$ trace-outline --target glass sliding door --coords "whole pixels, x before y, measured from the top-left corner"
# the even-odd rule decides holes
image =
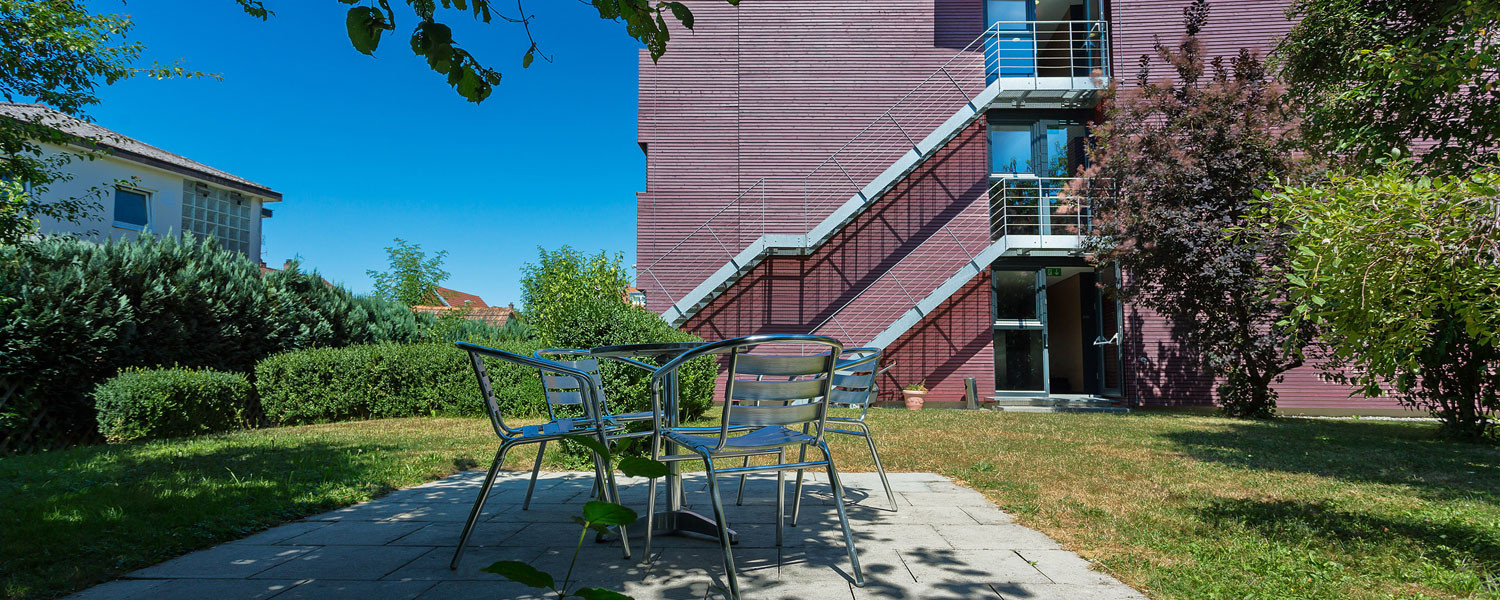
[[[1045,271],[1036,269],[1009,270],[997,268],[992,271],[992,292],[994,311],[994,341],[996,395],[1047,395],[1049,378],[1046,317]]]
[[[998,77],[1036,77],[1036,16],[1034,0],[986,0],[986,21],[991,27],[991,36],[986,41],[987,82],[992,82]]]

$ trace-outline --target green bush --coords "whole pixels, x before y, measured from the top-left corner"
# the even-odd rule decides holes
[[[96,385],[125,368],[176,365],[249,373],[258,361],[275,352],[306,348],[430,340],[437,336],[437,321],[429,315],[415,315],[407,307],[368,297],[358,297],[293,264],[286,269],[262,275],[258,266],[241,254],[220,249],[212,239],[200,241],[145,235],[136,240],[99,244],[67,238],[50,238],[30,243],[0,247],[0,358],[0,381],[18,382],[23,393],[0,406],[0,452],[50,447],[98,440],[96,411],[88,396]],[[464,336],[478,336],[483,332],[465,325]],[[39,430],[31,427],[38,421],[47,424]]]
[[[106,439],[118,442],[198,435],[246,427],[251,387],[244,375],[204,369],[135,369],[131,368],[98,385],[93,392],[99,431]]]
[[[544,340],[552,347],[571,348],[588,348],[611,345],[656,342],[704,342],[701,338],[674,328],[658,315],[614,298],[581,300],[559,308],[554,318],[555,327],[549,339]],[[611,411],[622,413],[650,410],[649,384],[650,373],[606,360],[600,363]],[[698,419],[712,406],[717,366],[712,358],[704,357],[685,364],[680,372],[679,389],[681,397],[679,409],[683,419]]]
[[[448,343],[384,344],[299,350],[276,354],[260,362],[256,368],[256,387],[265,416],[276,424],[299,424],[359,419],[433,415],[485,415],[483,403],[466,353]],[[497,399],[506,417],[538,416],[546,411],[536,370],[497,362],[487,365]],[[522,340],[499,344],[500,349],[528,356],[539,347],[535,342]]]

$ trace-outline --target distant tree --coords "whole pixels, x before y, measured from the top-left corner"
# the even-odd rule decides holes
[[[1266,198],[1266,216],[1291,233],[1292,256],[1285,275],[1293,285],[1294,320],[1313,322],[1320,328],[1320,338],[1329,349],[1331,375],[1356,385],[1368,397],[1392,392],[1408,406],[1429,410],[1441,419],[1446,434],[1473,439],[1495,434],[1500,407],[1500,173],[1490,172],[1469,176],[1415,177],[1412,161],[1388,160],[1382,173],[1363,177],[1337,176],[1317,186],[1284,185]]]
[[[420,245],[396,238],[393,246],[386,247],[391,271],[383,272],[368,270],[366,274],[372,278],[376,297],[405,306],[434,305],[442,304],[436,292],[437,286],[451,275],[442,269],[442,263],[448,252],[440,251],[429,257],[422,250]]]
[[[424,57],[432,70],[446,76],[448,83],[463,97],[472,102],[483,102],[501,81],[501,73],[483,63],[455,41],[451,27],[439,21],[449,11],[470,14],[477,22],[488,23],[495,19],[520,26],[526,37],[527,47],[521,58],[521,68],[528,68],[537,57],[551,61],[532,34],[530,26],[536,15],[527,12],[522,0],[516,2],[515,13],[507,14],[492,0],[379,0],[370,3],[356,0],[337,0],[345,4],[356,4],[346,13],[346,27],[349,38],[356,51],[373,56],[385,34],[396,30],[398,17],[392,5],[406,4],[416,21],[410,37],[410,47],[416,55]],[[654,61],[664,54],[670,35],[666,19],[669,15],[691,31],[694,25],[694,17],[686,5],[676,1],[630,0],[591,0],[585,4],[593,5],[602,19],[624,22],[627,34],[645,44]],[[252,16],[263,19],[272,15],[261,0],[235,0]],[[740,0],[725,0],[733,6]]]
[[[1465,0],[1297,0],[1287,13],[1300,21],[1280,43],[1277,52],[1281,73],[1296,100],[1306,108],[1305,135],[1317,151],[1341,156],[1352,169],[1373,169],[1376,160],[1425,140],[1435,146],[1421,158],[1421,170],[1459,175],[1496,162],[1500,141],[1500,2]]]
[[[133,24],[127,16],[91,13],[82,2],[71,0],[0,0],[0,94],[7,102],[31,101],[87,121],[86,109],[99,101],[96,88],[141,74],[156,78],[205,76],[174,65],[138,67],[144,46],[125,40]],[[62,169],[74,160],[91,160],[97,156],[90,142],[59,131],[41,117],[0,119],[0,179],[7,183],[0,197],[0,245],[14,244],[36,233],[40,217],[78,224],[97,207],[97,190],[76,198],[43,198],[51,185],[71,178]],[[72,148],[68,153],[45,154],[43,144]]]
[[[558,340],[561,334],[557,329],[561,315],[566,308],[587,301],[624,302],[624,291],[631,283],[630,273],[623,263],[623,253],[616,253],[613,257],[603,251],[591,256],[565,245],[553,252],[538,247],[538,259],[536,263],[526,263],[522,268],[521,294],[525,319],[543,341]]]
[[[1228,415],[1263,417],[1274,413],[1276,394],[1272,386],[1284,372],[1303,364],[1299,348],[1287,348],[1287,339],[1300,339],[1282,323],[1288,309],[1276,270],[1286,261],[1286,248],[1276,237],[1257,233],[1247,216],[1258,193],[1272,186],[1271,174],[1289,178],[1299,169],[1291,151],[1295,132],[1279,87],[1269,80],[1260,60],[1246,49],[1227,61],[1216,57],[1206,64],[1198,34],[1207,20],[1208,5],[1200,0],[1185,10],[1186,35],[1174,49],[1158,41],[1155,54],[1174,69],[1174,78],[1153,81],[1144,55],[1135,88],[1112,90],[1105,102],[1106,122],[1092,128],[1097,143],[1089,150],[1090,165],[1073,191],[1090,199],[1094,209],[1093,228],[1085,238],[1085,250],[1100,264],[1119,264],[1128,276],[1121,293],[1173,321],[1189,347],[1203,355],[1215,374],[1225,379],[1217,388],[1218,401]]]

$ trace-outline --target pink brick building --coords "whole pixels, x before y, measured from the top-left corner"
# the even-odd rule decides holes
[[[1088,212],[1055,200],[1057,191],[1083,159],[1083,142],[1103,87],[1114,81],[1128,86],[1155,36],[1170,41],[1180,37],[1183,0],[841,0],[796,2],[700,0],[691,2],[697,29],[674,33],[666,56],[655,65],[643,51],[639,59],[639,143],[647,158],[647,188],[638,194],[638,284],[650,309],[709,340],[758,333],[822,333],[855,345],[880,345],[892,367],[882,378],[883,399],[892,400],[903,384],[926,380],[933,400],[961,400],[965,377],[976,378],[981,396],[1006,399],[1103,397],[1128,406],[1210,405],[1214,382],[1199,359],[1177,342],[1169,322],[1100,291],[1121,274],[1089,265],[1076,249]],[[1213,3],[1209,28],[1202,34],[1210,54],[1234,54],[1243,46],[1267,49],[1290,25],[1283,13],[1287,1],[1221,0]],[[1286,412],[1352,411],[1374,413],[1397,409],[1394,403],[1350,399],[1348,389],[1323,382],[1311,368],[1290,373],[1279,389]]]

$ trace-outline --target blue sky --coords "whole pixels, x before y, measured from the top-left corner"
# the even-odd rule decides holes
[[[528,42],[519,26],[498,21],[482,26],[455,12],[448,17],[458,41],[505,76],[493,95],[479,106],[464,101],[408,47],[412,16],[398,12],[397,35],[385,38],[374,58],[353,51],[343,28],[346,5],[333,0],[267,0],[277,14],[265,23],[242,14],[233,0],[182,2],[95,0],[93,9],[131,15],[137,24],[131,38],[147,45],[147,58],[223,75],[223,80],[130,80],[101,90],[102,103],[90,111],[102,126],[266,185],[285,194],[266,223],[263,259],[274,267],[293,257],[357,292],[371,291],[366,269],[385,270],[385,248],[398,236],[431,251],[447,250],[448,287],[480,295],[491,304],[519,303],[520,265],[535,259],[537,246],[552,248],[567,244],[586,251],[625,251],[627,265],[634,263],[635,193],[644,187],[644,159],[635,141],[637,42],[625,35],[623,25],[600,20],[590,6],[574,1],[534,0],[526,7],[538,17],[531,29],[553,63],[538,60],[527,70],[519,66]]]

